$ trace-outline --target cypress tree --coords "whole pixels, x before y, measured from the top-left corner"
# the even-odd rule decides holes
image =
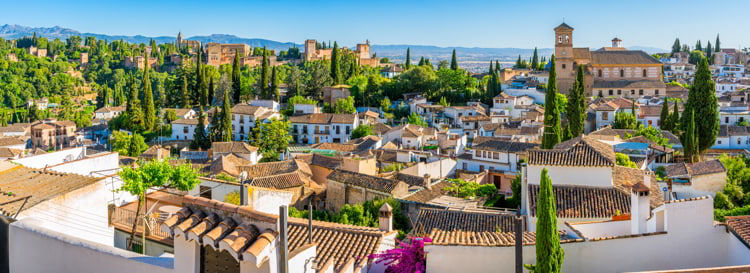
[[[712,78],[707,58],[701,58],[696,71],[694,81],[690,89],[688,96],[688,100],[685,106],[685,111],[690,111],[696,118],[695,123],[697,134],[698,151],[701,152],[709,148],[714,144],[719,131],[719,122],[715,84]],[[691,117],[683,114],[681,122],[683,132],[688,130],[687,126]]]
[[[457,60],[456,51],[457,50],[453,49],[452,54],[451,62],[450,64],[450,68],[453,70],[457,70],[459,67]]]
[[[422,66],[426,64],[425,63],[424,57],[421,57],[419,62],[418,65],[418,66]]]
[[[148,61],[148,57],[146,57],[144,72],[143,80],[144,96],[143,106],[144,120],[144,130],[150,130],[154,129],[156,116],[151,83],[148,70],[149,66]]]
[[[202,88],[204,84],[203,83],[202,67],[201,66],[202,60],[201,56],[203,51],[202,45],[197,55],[196,70],[196,83],[194,89],[194,97],[202,107],[203,99],[202,100],[203,93]]]
[[[276,67],[272,67],[271,80],[271,85],[269,95],[273,95],[275,100],[279,102],[281,101],[279,87],[278,89],[277,82],[278,82],[277,77]]]
[[[229,99],[228,90],[226,90],[223,97],[224,97],[222,106],[221,115],[219,115],[218,124],[218,129],[219,131],[216,137],[217,141],[227,142],[232,140],[232,132],[231,115],[232,117],[231,108],[231,103]]]
[[[676,133],[679,129],[679,123],[680,119],[679,106],[677,102],[676,101],[673,108],[673,112],[670,114],[669,119],[669,125],[670,129],[669,131],[677,135],[680,135]]]
[[[406,70],[408,70],[411,66],[410,49],[411,48],[407,48],[406,58],[405,65]]]
[[[199,106],[198,119],[198,124],[194,132],[193,140],[191,142],[190,147],[193,149],[207,149],[211,147],[211,142],[207,133],[206,132],[205,121],[206,117],[203,111],[203,105]]]
[[[213,77],[210,77],[209,80],[208,90],[206,94],[207,102],[206,100],[206,105],[212,105],[213,103],[213,98],[215,90],[213,89],[215,88],[214,81]]]
[[[188,91],[188,85],[187,78],[184,74],[181,80],[183,80],[182,84],[181,93],[181,107],[184,108],[190,108],[190,97]]]
[[[495,89],[495,84],[494,79],[495,81],[495,76],[494,72],[493,65],[492,61],[490,61],[489,72],[490,77],[488,80],[487,87],[487,91],[491,97],[493,93],[494,95]]]
[[[267,96],[267,92],[269,85],[269,73],[268,68],[269,64],[267,58],[266,52],[266,48],[264,45],[263,51],[263,55],[261,69],[261,76],[260,97],[262,98],[266,98]]]
[[[701,46],[701,41],[699,40],[698,39],[695,46],[695,50],[702,51],[703,51],[702,44]]]
[[[555,65],[555,59],[553,54],[551,61],[551,69],[549,75],[548,85],[546,94],[544,107],[545,111],[544,120],[544,130],[542,142],[542,149],[552,149],[554,145],[560,142],[561,138],[560,114],[556,106],[557,104],[556,76]]]
[[[340,68],[338,52],[338,46],[337,42],[334,42],[334,45],[331,56],[331,77],[333,80],[334,84],[341,84],[342,82]]]
[[[521,56],[519,55],[516,61],[515,68],[522,68],[522,63]]]
[[[719,52],[721,51],[721,47],[720,43],[719,34],[717,34],[716,41],[714,46],[715,48],[715,52]]]
[[[683,133],[683,137],[684,141],[683,143],[684,147],[684,153],[687,158],[689,162],[694,162],[694,160],[697,156],[699,152],[698,141],[697,136],[698,138],[697,127],[695,121],[695,112],[691,109],[686,114],[687,120],[687,124],[686,129]]]
[[[141,127],[143,120],[143,114],[139,97],[139,92],[137,88],[135,88],[134,79],[131,83],[131,96],[127,102],[126,111],[130,120],[129,121],[129,128],[135,131]]]
[[[573,89],[569,92],[568,97],[567,113],[568,119],[568,125],[571,136],[578,136],[584,133],[585,121],[587,114],[587,106],[584,82],[584,71],[583,66],[578,66],[578,69],[575,83]]]
[[[241,78],[240,74],[241,72],[241,68],[239,54],[238,49],[235,52],[235,58],[233,64],[232,76],[232,80],[233,98],[234,104],[240,103],[241,87]]]
[[[664,100],[660,114],[660,129],[665,130],[671,130],[671,128],[669,122],[669,112],[668,101],[668,97],[665,97]]]
[[[549,273],[562,272],[564,257],[564,250],[561,248],[559,235],[557,231],[556,206],[555,194],[552,185],[551,179],[549,178],[547,169],[546,168],[541,171],[540,187],[538,200],[537,215],[538,219],[536,225],[536,242],[535,246],[536,254],[536,264],[531,267],[534,272],[542,272]]]
[[[539,63],[537,51],[537,48],[535,47],[532,58],[531,65],[532,66],[531,69],[533,70],[537,70]]]
[[[672,53],[677,53],[681,51],[681,47],[679,38],[676,38],[676,39],[673,44],[672,49]]]
[[[706,56],[707,58],[711,58],[713,53],[713,49],[712,45],[710,41],[709,40],[706,48]]]

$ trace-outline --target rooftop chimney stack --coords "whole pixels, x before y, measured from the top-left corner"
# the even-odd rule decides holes
[[[239,177],[240,185],[240,206],[248,206],[249,202],[248,190],[246,186],[245,185],[245,181],[247,177],[247,172],[243,171],[240,175]]]
[[[383,231],[388,232],[393,231],[393,225],[392,208],[387,202],[380,208],[379,213],[379,227],[381,231]]]
[[[631,234],[641,234],[647,232],[647,219],[650,218],[650,204],[649,195],[650,189],[642,181],[632,186],[631,193]]]
[[[428,173],[424,175],[424,180],[423,185],[426,189],[431,190],[431,177],[429,173]]]

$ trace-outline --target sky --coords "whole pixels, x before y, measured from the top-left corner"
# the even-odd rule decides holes
[[[750,37],[742,11],[726,16],[733,13],[714,12],[716,6],[704,0],[632,0],[628,1],[516,0],[440,0],[414,1],[398,0],[352,1],[286,0],[257,1],[239,0],[224,1],[218,0],[151,0],[107,1],[95,0],[37,0],[31,9],[25,1],[2,0],[0,24],[16,24],[34,27],[49,27],[57,25],[83,32],[115,35],[175,36],[179,30],[187,37],[214,34],[230,34],[246,38],[261,38],[285,42],[302,43],[305,39],[334,40],[345,46],[352,46],[368,39],[374,44],[433,45],[447,47],[514,47],[518,48],[553,47],[554,37],[552,29],[563,21],[575,28],[573,39],[575,47],[599,47],[608,45],[615,35],[623,40],[623,46],[645,46],[669,49],[676,37],[693,47],[699,38],[705,47],[707,41],[714,43],[717,34],[721,35],[722,47],[750,47]],[[720,5],[737,11],[750,9],[750,0],[723,0]]]

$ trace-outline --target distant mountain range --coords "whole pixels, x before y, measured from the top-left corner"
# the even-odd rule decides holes
[[[435,65],[439,60],[450,59],[452,50],[457,49],[460,62],[468,67],[476,67],[476,71],[487,66],[490,60],[498,60],[502,62],[513,62],[520,55],[527,60],[533,53],[533,49],[515,48],[446,47],[441,47],[426,45],[372,45],[372,50],[379,57],[387,57],[395,61],[403,61],[407,48],[411,48],[411,57],[417,61],[420,57],[430,58]],[[7,39],[19,38],[25,36],[37,35],[53,39],[58,38],[63,39],[73,36],[85,37],[90,36],[109,41],[122,40],[132,43],[149,43],[152,39],[159,43],[173,43],[177,38],[173,36],[166,36],[150,37],[138,35],[134,36],[112,35],[89,33],[84,33],[71,29],[58,26],[50,27],[33,27],[5,24],[0,27],[0,37]],[[255,47],[265,46],[270,49],[278,51],[287,49],[291,47],[303,47],[303,45],[290,42],[282,42],[257,38],[244,38],[226,34],[214,34],[206,36],[187,37],[188,40],[197,40],[203,43],[209,42],[228,43],[243,43]],[[662,52],[668,52],[668,50],[653,47],[631,46],[631,50],[642,50],[650,54]],[[541,56],[549,56],[554,53],[554,48],[540,48],[537,53]]]

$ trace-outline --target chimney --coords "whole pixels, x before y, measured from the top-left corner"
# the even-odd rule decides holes
[[[380,208],[379,213],[379,227],[381,231],[383,231],[388,232],[393,231],[393,225],[392,208],[387,202]]]
[[[641,234],[647,232],[647,220],[650,216],[650,206],[649,193],[650,189],[642,181],[632,186],[631,193],[631,234]]]
[[[428,173],[427,172],[424,176],[424,180],[423,185],[426,189],[431,190],[431,183],[430,174]]]
[[[245,185],[245,181],[247,177],[247,173],[248,172],[244,171],[240,174],[239,178],[240,184],[240,206],[248,206],[249,202],[248,190],[246,186]]]

